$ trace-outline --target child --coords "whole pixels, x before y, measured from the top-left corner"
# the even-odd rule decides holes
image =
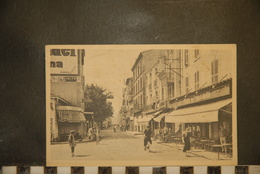
[[[190,154],[189,156],[188,151],[190,151],[190,133],[188,132],[184,139],[185,146],[184,147],[183,152],[186,152],[186,157],[190,157]]]
[[[71,148],[71,153],[73,158],[75,156],[74,153],[75,148],[76,144],[75,138],[74,135],[75,131],[73,130],[71,130],[70,133],[68,140],[69,144]]]

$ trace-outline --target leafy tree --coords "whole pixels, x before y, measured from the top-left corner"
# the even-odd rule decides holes
[[[111,102],[106,100],[108,99],[112,99],[113,97],[112,93],[101,87],[93,84],[89,85],[86,85],[85,92],[85,101],[92,101],[90,102],[86,102],[85,105],[85,110],[90,112],[94,112],[94,121],[100,124],[107,118],[112,116],[113,114],[113,107]]]

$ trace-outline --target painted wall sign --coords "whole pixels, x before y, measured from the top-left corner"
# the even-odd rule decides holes
[[[51,49],[50,52],[50,59],[51,57],[50,63],[50,67],[51,75],[78,75],[79,73],[79,60],[77,55],[77,51],[74,49]]]

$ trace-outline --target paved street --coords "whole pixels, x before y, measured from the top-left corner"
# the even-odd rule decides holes
[[[81,160],[115,160],[119,161],[121,160],[125,160],[129,161],[138,159],[144,161],[148,160],[152,161],[165,160],[176,160],[180,161],[185,160],[193,161],[200,160],[217,160],[217,153],[200,151],[193,151],[191,155],[193,157],[186,157],[182,150],[182,146],[171,143],[158,143],[153,141],[150,154],[148,151],[144,151],[143,144],[143,135],[135,135],[131,132],[114,132],[110,130],[102,130],[101,134],[102,138],[100,144],[96,145],[95,141],[78,143],[75,149],[75,153],[76,157],[71,157],[70,148],[68,144],[59,144],[51,145],[51,156],[52,160],[74,160],[72,159]],[[223,155],[219,157],[224,158]]]

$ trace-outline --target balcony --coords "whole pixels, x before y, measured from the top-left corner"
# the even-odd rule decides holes
[[[135,104],[133,108],[133,112],[135,113],[136,112],[142,111],[142,105],[140,104]]]
[[[164,70],[158,74],[158,77],[162,80],[163,79],[167,82],[169,83],[170,81],[170,83],[173,82],[174,82],[174,78],[175,74],[173,71],[168,70]]]

